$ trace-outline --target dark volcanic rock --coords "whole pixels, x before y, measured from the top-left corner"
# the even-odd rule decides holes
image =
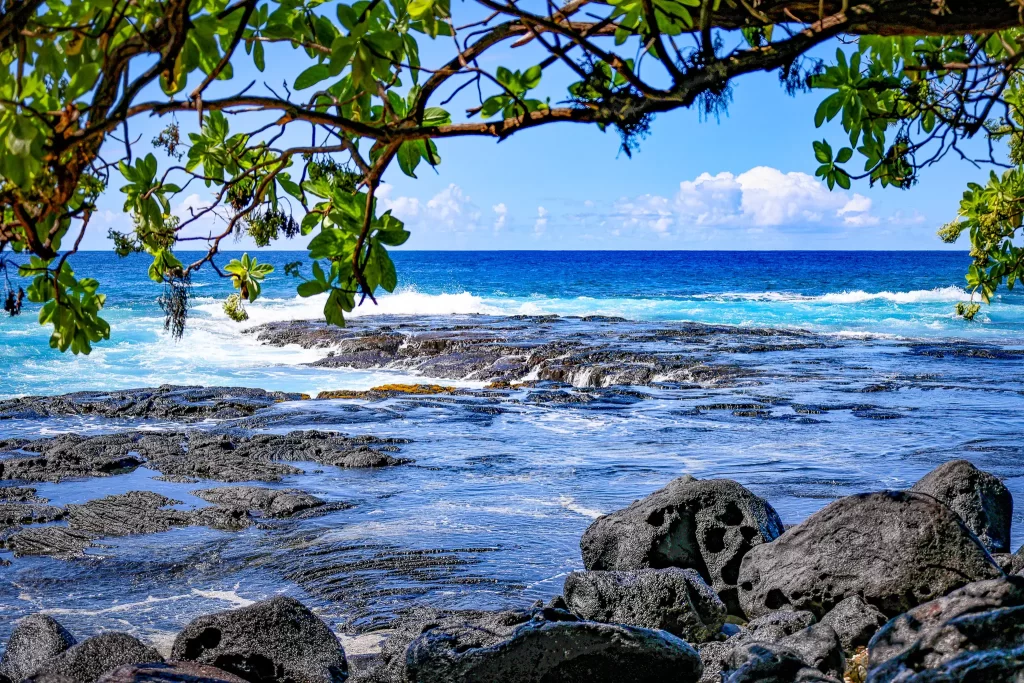
[[[776,644],[752,642],[739,645],[730,652],[721,680],[725,683],[840,683],[838,679],[830,677],[813,667],[808,666],[800,654],[786,647]]]
[[[592,622],[528,622],[515,630],[511,637],[494,644],[480,643],[472,632],[431,629],[410,643],[406,655],[406,678],[417,683],[492,683],[498,681],[505,683],[620,683],[627,680],[633,683],[688,683],[698,681],[701,671],[700,659],[695,650],[683,641],[665,632]]]
[[[845,669],[845,660],[842,643],[837,633],[827,624],[819,623],[779,640],[778,644],[798,653],[806,664],[832,677],[841,678]]]
[[[867,603],[858,595],[853,595],[841,601],[822,618],[821,622],[833,628],[838,635],[846,652],[852,652],[857,648],[868,644],[871,638],[887,621],[886,617],[875,607]]]
[[[57,521],[63,518],[65,512],[63,508],[53,506],[28,503],[12,503],[0,502],[0,529],[27,524]]]
[[[225,419],[248,415],[279,402],[304,398],[301,394],[277,392],[237,387],[206,387],[163,385],[156,388],[133,389],[111,392],[80,392],[58,396],[28,397],[0,401],[0,418],[38,418],[61,415],[96,415],[109,418],[155,418],[180,420]]]
[[[959,515],[968,528],[974,532],[991,553],[1007,553],[1010,549],[1010,531],[1013,509],[1013,499],[1008,489],[996,476],[980,470],[966,460],[956,460],[945,463],[933,470],[914,485],[910,490],[932,496],[948,506]]]
[[[161,532],[177,526],[187,526],[191,524],[191,512],[168,507],[182,502],[148,491],[132,491],[95,500],[79,505],[69,505],[67,514],[68,526],[72,529],[100,536],[120,536]]]
[[[795,634],[807,628],[816,622],[816,618],[814,614],[808,611],[780,610],[765,614],[748,622],[746,628],[752,639],[761,642],[777,642],[788,636]]]
[[[237,486],[192,491],[193,495],[219,506],[249,511],[258,511],[269,517],[289,517],[301,512],[318,508],[326,505],[324,500],[298,490],[280,490],[249,486]]]
[[[47,555],[60,558],[68,558],[81,555],[85,549],[91,545],[96,535],[59,526],[49,526],[38,528],[28,528],[14,534],[5,540],[5,545],[17,556]]]
[[[65,434],[56,437],[21,443],[15,448],[5,449],[11,456],[0,460],[0,480],[9,480],[58,482],[70,478],[109,476],[131,471],[143,464],[144,460],[135,450],[135,440],[131,435],[121,434],[85,437],[74,434]]]
[[[691,643],[698,643],[712,639],[722,627],[726,614],[725,606],[711,587],[692,569],[667,568],[659,570],[607,571],[573,572],[567,577],[564,588],[565,600],[572,612],[586,620],[665,630]]]
[[[743,560],[739,580],[739,595],[743,610],[752,617],[782,608],[808,610],[820,618],[845,598],[858,594],[890,617],[974,581],[997,577],[1002,573],[980,543],[955,513],[932,497],[916,493],[886,491],[843,498],[824,508],[771,543],[754,547]]]
[[[45,663],[61,654],[77,643],[75,638],[54,619],[44,614],[34,614],[18,621],[12,631],[3,656],[0,660],[0,673],[15,681],[20,681],[33,673]]]
[[[621,510],[598,518],[586,531],[580,541],[584,564],[589,570],[622,570],[674,567],[695,569],[712,585],[733,614],[739,613],[736,588],[741,560],[750,549],[778,537],[784,528],[775,510],[768,504],[733,480],[697,480],[689,475],[674,480],[665,487]]]
[[[254,682],[287,681],[291,683],[340,683],[348,677],[344,650],[337,638],[323,622],[299,602],[290,598],[278,597],[243,608],[200,617],[189,624],[174,641],[172,659],[198,662],[219,668]]]
[[[869,681],[876,683],[904,682],[911,683],[937,682],[958,683],[1020,681],[1024,667],[1024,578],[1013,576],[969,584],[945,596],[919,606],[892,620],[874,637],[869,647]]]
[[[41,682],[65,679],[79,683],[92,683],[105,673],[125,665],[162,662],[163,658],[155,651],[128,634],[113,632],[95,636],[75,645],[37,670],[30,680]]]
[[[124,666],[107,673],[99,679],[98,683],[247,683],[244,679],[216,668],[191,662],[169,662],[165,663],[153,663]]]

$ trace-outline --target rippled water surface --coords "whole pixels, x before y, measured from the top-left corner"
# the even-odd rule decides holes
[[[167,339],[142,259],[118,263],[111,255],[87,254],[75,267],[105,282],[114,337],[85,359],[52,353],[31,315],[0,322],[0,397],[175,384],[242,386],[301,392],[367,388],[390,382],[426,381],[462,388],[457,394],[285,402],[240,421],[191,423],[187,428],[276,432],[315,429],[411,439],[400,451],[415,464],[374,470],[344,470],[314,463],[300,464],[306,473],[269,486],[298,489],[355,506],[323,516],[225,532],[199,527],[104,540],[80,559],[16,558],[0,570],[0,610],[11,618],[45,608],[77,634],[125,628],[159,644],[196,615],[279,593],[292,594],[317,607],[340,631],[355,632],[380,624],[412,605],[483,607],[521,605],[557,594],[566,573],[581,566],[578,537],[596,515],[622,507],[682,474],[734,478],[769,500],[788,524],[800,521],[836,497],[870,489],[906,487],[940,462],[961,457],[1001,476],[1019,501],[1024,499],[1021,434],[1024,298],[1004,294],[972,325],[952,317],[968,257],[950,253],[812,254],[804,253],[398,254],[403,289],[353,318],[353,333],[502,335],[511,343],[531,344],[539,337],[607,350],[613,365],[622,353],[647,354],[706,371],[655,376],[638,387],[610,385],[579,366],[561,382],[543,381],[507,390],[484,389],[486,372],[423,377],[418,363],[354,368],[313,366],[333,349],[267,345],[224,319],[218,302],[230,289],[212,277],[196,280],[192,327],[180,343]],[[57,506],[135,490],[157,491],[190,507],[206,505],[190,493],[217,482],[170,483],[144,467],[129,474],[34,486]],[[0,419],[0,438],[184,427],[172,422],[70,417]],[[265,287],[266,300],[250,307],[251,324],[316,317],[319,302],[295,298],[291,279],[280,276]],[[1014,515],[1014,545],[1024,542],[1024,513]],[[279,268],[294,254],[268,255]],[[10,619],[0,622],[0,641],[6,637]]]

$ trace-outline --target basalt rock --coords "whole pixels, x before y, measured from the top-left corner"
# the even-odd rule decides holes
[[[170,507],[181,502],[152,492],[144,491],[133,491],[123,494],[113,495],[78,505],[68,505],[67,519],[69,528],[101,536],[120,536],[163,532],[175,527],[191,525],[191,512]]]
[[[516,629],[509,638],[489,645],[490,637],[481,639],[472,631],[450,631],[436,628],[429,630],[412,642],[406,652],[406,680],[418,683],[491,683],[498,680],[504,683],[620,683],[627,680],[636,683],[696,683],[702,674],[698,653],[685,642],[666,632],[585,621],[531,621]]]
[[[1009,491],[998,477],[978,469],[967,460],[955,460],[944,464],[933,470],[914,485],[910,490],[932,496],[945,504],[958,514],[968,528],[974,532],[991,553],[1005,553],[1010,551],[1010,531],[1013,509],[1013,500]]]
[[[784,531],[781,521],[772,506],[736,482],[728,480],[697,480],[689,475],[672,481],[665,487],[621,510],[599,518],[586,530],[580,542],[585,567],[590,570],[626,570],[674,567],[695,569],[718,593],[732,614],[740,614],[736,588],[742,559],[751,549],[778,537]]]
[[[729,669],[733,651],[740,646],[755,643],[763,645],[771,645],[805,631],[817,621],[812,613],[804,611],[775,611],[752,620],[742,627],[729,624],[731,633],[726,641],[714,641],[702,644],[698,647],[704,669],[700,683],[722,683],[722,672]],[[803,655],[797,654],[803,663],[798,671],[812,665]]]
[[[59,507],[29,503],[16,503],[0,502],[0,529],[28,524],[53,522],[62,519],[65,513],[64,509]]]
[[[216,505],[233,509],[258,512],[268,517],[290,517],[302,512],[316,510],[325,506],[325,501],[315,496],[293,489],[282,490],[251,486],[237,486],[192,491],[193,495]]]
[[[323,622],[299,602],[288,597],[278,597],[243,608],[200,617],[189,624],[176,638],[172,650],[172,659],[196,662],[216,667],[255,683],[278,681],[293,683],[341,683],[346,680],[348,673],[344,650],[337,638]]]
[[[573,572],[567,577],[564,588],[565,600],[571,611],[585,620],[664,630],[691,643],[704,642],[714,637],[721,628],[726,615],[725,604],[693,569],[668,568],[659,570],[607,571]]]
[[[821,623],[828,625],[837,633],[843,646],[845,652],[850,653],[859,647],[867,645],[871,638],[887,621],[886,617],[875,607],[865,602],[860,595],[853,595],[840,602],[834,607],[822,618]]]
[[[1020,681],[1024,671],[1024,578],[1012,576],[969,584],[945,596],[918,606],[886,624],[873,639],[869,647],[869,682],[874,683],[922,683],[927,682],[962,683],[1008,681]]]
[[[26,556],[45,555],[61,558],[69,558],[81,555],[85,549],[89,547],[96,538],[94,534],[57,526],[24,529],[10,536],[4,540],[5,547],[13,552],[16,557]]]
[[[144,464],[144,458],[135,452],[133,436],[122,434],[85,437],[74,434],[65,434],[56,437],[12,444],[0,449],[0,455],[10,455],[0,460],[0,480],[15,480],[35,482],[57,482],[71,478],[111,476],[131,471]]]
[[[845,669],[845,658],[841,641],[835,630],[829,625],[822,623],[812,624],[807,628],[779,640],[778,644],[798,653],[806,664],[834,678],[841,678]]]
[[[890,617],[947,593],[969,582],[998,577],[1002,574],[980,542],[953,511],[930,496],[918,493],[886,491],[845,497],[829,505],[771,543],[756,546],[744,557],[739,578],[739,599],[745,613],[753,617],[781,608],[811,611],[820,618],[848,596],[859,595]]]
[[[778,644],[752,642],[737,646],[730,653],[721,676],[722,683],[841,683],[839,679],[828,676],[817,669],[807,665],[800,653]]]
[[[98,683],[248,683],[246,680],[217,668],[190,662],[168,662],[164,663],[152,663],[124,666],[107,673],[99,679]]]
[[[773,643],[778,642],[787,637],[804,630],[814,624],[817,620],[814,614],[808,611],[780,610],[765,614],[748,622],[746,628],[753,640]]]
[[[187,421],[210,419],[225,419],[251,415],[257,411],[283,401],[300,400],[304,396],[294,393],[270,392],[260,389],[236,387],[206,387],[163,385],[156,388],[145,388],[108,392],[81,392],[57,396],[27,397],[0,401],[0,419],[21,418],[41,418],[64,415],[94,415],[109,418],[154,418]]]
[[[75,645],[39,668],[29,680],[35,683],[47,683],[51,681],[69,680],[79,683],[94,683],[105,673],[125,665],[162,662],[163,660],[159,653],[128,634],[112,632],[95,636]]]
[[[64,627],[51,617],[43,614],[34,614],[19,620],[15,625],[0,663],[0,673],[14,681],[20,681],[32,674],[48,661],[55,658],[76,644],[76,640]]]

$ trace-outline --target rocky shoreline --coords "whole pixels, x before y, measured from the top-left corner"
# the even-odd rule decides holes
[[[239,609],[199,617],[184,628],[164,655],[125,633],[105,633],[79,642],[52,618],[40,613],[17,623],[0,664],[0,682],[81,683],[173,682],[249,683],[439,683],[444,681],[530,683],[576,682],[695,683],[838,683],[1020,681],[1024,668],[1024,549],[1008,554],[1013,498],[998,479],[961,459],[940,466],[907,491],[878,491],[839,499],[787,530],[770,504],[734,481],[682,477],[626,508],[595,519],[579,543],[585,569],[567,575],[562,596],[525,609],[493,612],[414,610],[381,633],[383,643],[378,652],[349,656],[328,626],[299,602],[282,596]],[[271,517],[316,511],[317,501],[299,492],[267,493],[249,486],[207,490],[206,495],[228,517],[257,512]],[[106,499],[66,511],[71,527],[109,529],[128,522],[114,513],[121,501]],[[186,522],[165,509],[168,501],[151,498],[142,506],[155,512],[143,524]],[[4,489],[10,505],[42,506],[30,489]]]

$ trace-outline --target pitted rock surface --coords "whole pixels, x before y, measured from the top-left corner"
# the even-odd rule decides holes
[[[847,497],[830,504],[771,543],[756,546],[744,558],[739,576],[740,602],[746,614],[753,617],[781,608],[811,611],[820,618],[848,596],[859,595],[890,617],[947,593],[967,583],[1003,575],[977,538],[953,511],[930,496],[908,492],[886,491]]]
[[[12,631],[3,656],[0,660],[0,674],[7,676],[10,680],[20,681],[29,676],[47,662],[55,658],[76,644],[76,640],[64,627],[51,617],[43,614],[34,614],[19,620]]]
[[[686,476],[674,480],[665,487],[621,510],[598,518],[586,531],[580,542],[585,567],[590,570],[625,570],[674,567],[695,569],[713,586],[732,614],[741,614],[736,589],[741,561],[751,549],[776,538],[783,532],[783,526],[775,510],[765,501],[732,480],[701,480]]]
[[[572,572],[566,579],[564,589],[565,600],[571,612],[586,620],[665,630],[690,643],[700,643],[712,639],[720,630],[726,616],[726,607],[711,587],[692,569],[667,568],[658,570]]]
[[[164,661],[160,654],[128,634],[111,632],[89,638],[75,645],[41,667],[29,680],[40,682],[65,679],[79,683],[94,683],[105,673],[121,666]]]

